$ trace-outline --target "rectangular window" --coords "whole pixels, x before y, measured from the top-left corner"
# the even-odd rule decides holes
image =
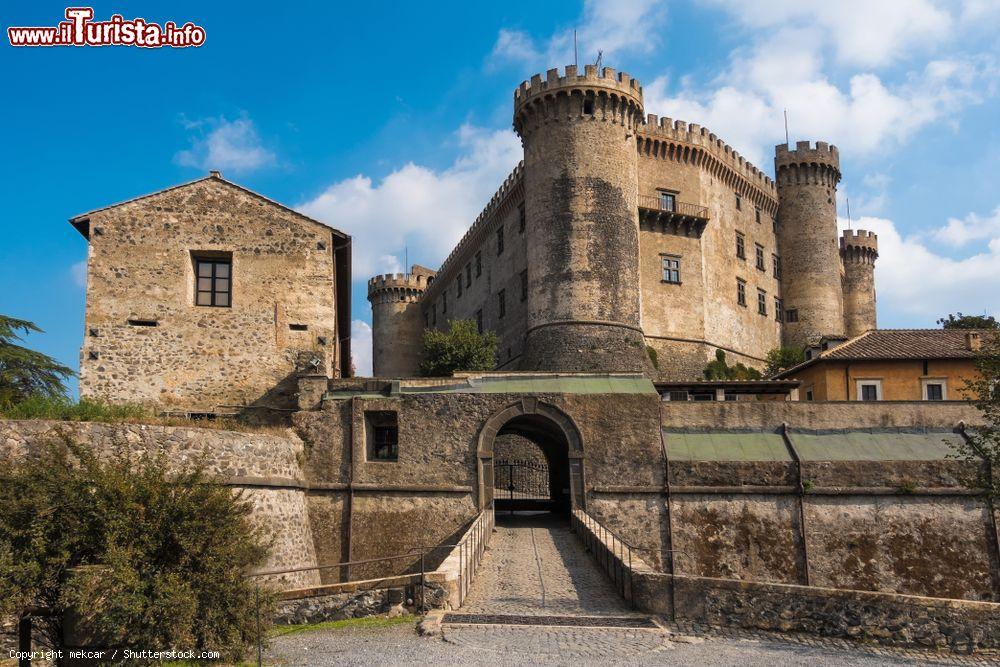
[[[364,411],[365,419],[368,461],[398,461],[398,430],[397,413],[389,411]]]
[[[774,298],[775,314],[775,320],[778,322],[782,322],[784,313],[782,299],[776,297]]]
[[[526,301],[528,297],[528,288],[527,269],[520,272],[521,302]]]
[[[775,236],[777,236],[778,232],[778,226],[777,219],[776,217],[772,217],[772,231]]]
[[[758,314],[766,316],[767,314],[767,295],[765,290],[758,289],[758,298],[757,302],[758,310]]]
[[[806,400],[809,401],[813,401],[814,399],[814,393],[812,389],[808,389],[806,392]]]
[[[738,305],[746,307],[747,304],[746,299],[746,282],[741,279],[737,279],[737,301]]]
[[[462,294],[462,287],[463,285],[461,276],[457,279],[456,283],[457,293],[457,298],[461,298]]]
[[[772,255],[772,261],[774,277],[775,279],[780,280],[781,278],[781,262],[780,257],[776,255]]]
[[[523,202],[519,207],[518,212],[519,219],[518,227],[519,233],[524,233],[526,226],[526,219],[525,206]]]
[[[786,322],[793,323],[798,321],[798,313],[797,309],[788,309],[786,312]]]
[[[761,223],[761,210],[759,207],[755,208],[755,220],[757,224]]]
[[[431,309],[431,327],[436,327],[437,321],[436,314],[437,310],[436,308],[436,304],[432,304]]]
[[[194,258],[196,277],[196,287],[195,302],[198,306],[221,307],[231,307],[231,257],[194,257]]]
[[[475,273],[476,277],[480,277],[482,273],[482,256],[481,251],[477,251],[475,255]]]
[[[738,210],[742,210],[742,199],[740,195],[736,193],[735,198],[735,202],[737,211]]]
[[[670,401],[685,401],[685,402],[689,400],[688,392],[683,390],[676,390],[668,392],[668,397]]]
[[[498,293],[498,317],[503,318],[506,312],[505,289],[501,289]]]
[[[922,379],[922,399],[929,401],[942,401],[947,400],[947,381],[944,379],[936,379]]]
[[[429,311],[424,313],[425,329],[430,328],[430,315]]]
[[[755,244],[756,266],[757,270],[766,271],[765,262],[765,255],[763,246],[759,244]]]
[[[680,257],[676,256],[662,256],[662,281],[667,283],[680,284]]]
[[[442,291],[442,313],[443,315],[447,313],[447,291],[446,289]]]
[[[502,226],[497,229],[496,233],[497,253],[498,256],[502,254],[504,250],[504,230]]]
[[[465,268],[466,287],[470,287],[472,278],[471,268],[471,264],[467,264]]]
[[[478,309],[476,313],[476,317],[477,331],[479,334],[483,334],[483,313],[482,309]]]
[[[857,400],[862,401],[878,401],[882,400],[882,389],[880,380],[857,380],[856,392]]]
[[[745,249],[745,238],[743,234],[739,232],[736,232],[736,254],[737,258],[745,260],[746,256]]]
[[[660,191],[659,194],[659,204],[661,210],[669,212],[676,212],[676,193]]]

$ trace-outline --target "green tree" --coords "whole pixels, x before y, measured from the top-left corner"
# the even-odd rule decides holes
[[[449,324],[449,330],[445,332],[428,329],[423,332],[423,361],[420,367],[421,375],[431,377],[449,376],[456,371],[492,370],[495,366],[498,338],[494,332],[478,333],[476,321],[471,320],[451,320]]]
[[[75,374],[71,369],[62,365],[49,356],[17,344],[26,333],[43,331],[32,322],[0,315],[0,405],[18,403],[33,396],[54,397],[65,395],[66,389],[64,381]]]
[[[761,373],[757,370],[746,366],[739,362],[732,366],[727,365],[725,352],[717,348],[715,360],[709,363],[704,371],[704,375],[707,380],[714,381],[734,381],[758,380],[762,379]]]
[[[61,648],[63,616],[70,609],[84,612],[85,627],[105,645],[137,649],[161,648],[218,650],[235,659],[256,639],[255,583],[244,576],[249,569],[263,562],[269,550],[262,531],[250,521],[251,503],[225,487],[210,483],[199,466],[177,474],[168,474],[166,456],[103,455],[100,460],[89,448],[64,440],[44,443],[6,467],[0,489],[0,618],[8,618],[28,607],[44,607],[55,613],[39,619],[41,632],[51,648]]]
[[[967,440],[955,445],[958,457],[975,464],[980,473],[978,477],[967,482],[972,487],[984,489],[993,501],[1000,500],[1000,333],[985,336],[981,350],[976,355],[975,364],[978,374],[976,378],[967,382],[963,390],[983,415],[983,425],[966,429]]]
[[[792,346],[783,346],[769,351],[766,358],[767,364],[764,373],[765,376],[770,377],[799,364],[805,361],[804,348]]]
[[[937,323],[945,329],[989,329],[996,330],[1000,329],[1000,323],[992,316],[967,315],[959,312],[956,314],[948,314],[946,318],[937,319]]]

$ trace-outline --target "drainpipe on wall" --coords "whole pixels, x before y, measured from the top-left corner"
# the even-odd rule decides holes
[[[659,412],[662,408],[662,403],[658,408],[658,426],[660,438],[661,452],[664,468],[664,487],[667,528],[666,561],[667,571],[671,579],[670,585],[671,607],[671,620],[675,622],[677,618],[676,603],[676,586],[672,531],[671,491],[670,482],[670,469],[662,423],[659,417]]]
[[[803,476],[803,467],[801,459],[788,434],[788,422],[783,422],[780,427],[783,440],[796,466],[797,472],[797,493],[799,517],[799,537],[802,547],[803,577],[803,585],[810,586],[811,582],[807,542],[806,517],[804,510],[804,500],[805,490]]]

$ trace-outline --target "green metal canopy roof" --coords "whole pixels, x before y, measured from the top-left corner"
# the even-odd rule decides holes
[[[789,437],[803,461],[835,461],[858,460],[879,461],[902,460],[942,460],[955,451],[951,445],[961,442],[962,438],[959,434],[947,431],[860,431],[824,432],[809,433],[789,431]]]
[[[724,461],[790,461],[791,457],[780,433],[756,432],[663,432],[669,459],[681,460]]]

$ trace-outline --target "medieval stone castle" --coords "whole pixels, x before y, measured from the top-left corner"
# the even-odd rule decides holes
[[[866,360],[851,344],[832,347],[794,370],[829,376],[794,401],[801,380],[689,384],[675,401],[673,383],[698,379],[718,348],[753,367],[780,344],[819,346],[875,328],[875,236],[864,231],[837,234],[835,195],[840,175],[838,150],[822,142],[776,147],[774,182],[700,126],[644,115],[642,88],[628,75],[586,66],[534,77],[514,91],[514,126],[524,143],[524,158],[440,268],[370,279],[376,378],[350,378],[351,237],[212,173],[207,177],[73,217],[69,222],[89,240],[87,302],[80,379],[80,395],[200,417],[238,414],[294,426],[278,434],[146,425],[0,421],[0,465],[64,431],[103,450],[163,451],[170,467],[204,458],[215,481],[249,493],[256,518],[276,540],[266,573],[308,608],[349,608],[374,580],[432,595],[432,605],[458,608],[488,542],[495,510],[536,510],[567,517],[635,607],[678,620],[969,650],[1000,647],[1000,508],[968,481],[990,466],[953,456],[983,417],[968,401],[956,400],[954,364],[970,364],[973,336],[895,336],[907,354]],[[416,378],[423,330],[468,318],[500,337],[497,372],[458,373],[450,378]],[[528,450],[541,481],[528,497],[514,497],[513,469]],[[879,362],[907,364],[907,375]]]
[[[444,328],[451,319],[474,319],[481,330],[494,330],[500,339],[497,369],[559,371],[640,371],[665,379],[697,379],[718,348],[747,365],[761,367],[768,351],[783,345],[803,346],[851,337],[876,327],[874,262],[878,255],[876,236],[865,231],[847,231],[838,239],[835,194],[840,175],[838,150],[823,142],[776,147],[774,182],[708,130],[697,125],[644,114],[642,87],[630,75],[588,65],[581,74],[574,65],[526,80],[514,93],[514,127],[524,143],[524,157],[436,273],[415,265],[409,274],[375,276],[368,284],[373,311],[375,376],[415,376],[420,360],[420,336],[425,328]]]

